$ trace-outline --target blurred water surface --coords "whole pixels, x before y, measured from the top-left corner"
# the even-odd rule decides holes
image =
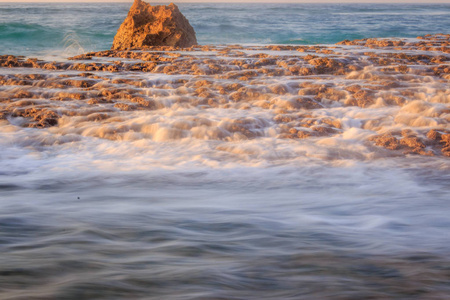
[[[392,169],[362,166],[351,168],[308,167],[297,169],[288,168],[181,172],[168,171],[115,175],[87,178],[82,175],[48,180],[41,177],[22,183],[23,175],[15,175],[16,184],[3,184],[1,188],[0,239],[0,298],[5,299],[158,299],[162,297],[173,299],[358,299],[445,299],[449,292],[450,269],[449,202],[448,172]]]

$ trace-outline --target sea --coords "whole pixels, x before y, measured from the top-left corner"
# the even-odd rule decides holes
[[[450,4],[300,4],[200,3],[178,3],[179,8],[193,26],[200,44],[332,44],[348,39],[395,37],[415,37],[426,34],[447,33],[450,27]],[[68,56],[85,52],[106,50],[110,48],[118,28],[126,16],[132,3],[0,3],[0,53],[31,56],[54,55],[64,55]]]
[[[319,111],[320,116],[338,119],[342,125],[342,136],[301,140],[279,139],[272,110],[255,107],[184,105],[173,95],[177,79],[189,81],[191,77],[162,74],[98,73],[112,81],[123,77],[142,81],[141,91],[161,105],[159,110],[129,112],[104,121],[80,115],[62,118],[57,126],[46,128],[25,128],[17,121],[0,120],[0,299],[406,299],[448,299],[450,292],[450,163],[449,157],[394,154],[367,144],[366,137],[373,133],[365,124],[378,122],[378,126],[404,128],[414,122],[392,123],[400,118],[415,120],[422,112],[420,129],[438,125],[448,128],[450,95],[448,81],[425,77],[419,80],[412,77],[402,88],[416,91],[414,104],[406,108],[379,106],[366,110],[356,107],[330,106]],[[180,3],[179,8],[195,29],[199,44],[230,45],[330,45],[346,39],[379,38],[413,38],[426,34],[450,33],[450,4],[302,4]],[[109,49],[118,28],[127,14],[130,3],[13,3],[0,3],[0,53],[60,61],[77,54]],[[84,104],[68,101],[61,104],[61,112],[84,110]],[[343,78],[315,78],[321,84],[340,84]],[[295,87],[293,77],[271,83]],[[242,133],[226,134],[224,129],[243,125]],[[18,70],[0,67],[0,75],[9,76]],[[42,72],[42,76],[52,76],[51,71],[25,71]],[[0,94],[12,87],[0,86]],[[55,75],[72,76],[61,71]]]

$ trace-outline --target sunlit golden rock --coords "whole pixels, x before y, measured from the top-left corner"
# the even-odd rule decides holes
[[[184,17],[175,4],[153,6],[141,0],[135,0],[126,18],[120,27],[114,39],[112,50],[121,50],[149,46],[162,46],[185,47],[189,47],[197,44],[195,32],[188,20]]]

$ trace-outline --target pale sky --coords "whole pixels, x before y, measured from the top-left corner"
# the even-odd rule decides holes
[[[211,3],[216,2],[231,2],[244,3],[242,2],[251,3],[318,3],[385,3],[439,3],[450,4],[450,0],[158,0],[156,1],[144,0],[145,2],[152,3],[168,3],[172,2],[176,3],[203,2],[207,2]],[[76,2],[92,2],[90,3],[103,2],[107,3],[120,2],[131,3],[135,0],[0,0],[0,2],[8,2],[12,3],[23,2],[40,2],[53,3]]]

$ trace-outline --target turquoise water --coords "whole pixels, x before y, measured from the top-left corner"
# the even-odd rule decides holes
[[[354,39],[374,37],[413,37],[429,33],[448,33],[450,26],[450,4],[418,5],[392,4],[227,4],[179,3],[180,9],[190,21],[196,31],[199,44],[227,44],[232,43],[255,44],[306,44],[335,43],[345,39]],[[110,49],[116,31],[127,14],[130,3],[92,3],[65,3],[53,4],[1,3],[0,8],[0,54],[30,55],[63,54],[70,55],[87,51],[96,51]]]

